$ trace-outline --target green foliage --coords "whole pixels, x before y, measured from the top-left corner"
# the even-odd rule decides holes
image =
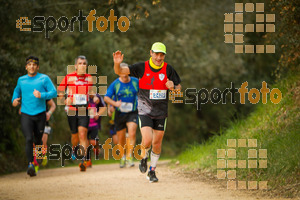
[[[213,137],[203,145],[194,145],[189,147],[186,151],[181,154],[178,158],[183,164],[187,164],[189,169],[197,168],[203,171],[217,172],[217,149],[226,149],[227,139],[257,139],[258,143],[258,148],[267,149],[267,159],[268,165],[267,169],[237,169],[237,180],[267,180],[269,189],[279,193],[283,192],[285,196],[292,196],[299,192],[294,186],[299,182],[299,177],[300,167],[300,156],[298,152],[300,139],[299,114],[299,93],[300,83],[299,81],[300,73],[289,76],[272,87],[280,89],[283,95],[282,101],[278,104],[274,104],[269,101],[267,104],[260,104],[257,108],[247,119],[234,122],[231,125],[222,135]],[[247,148],[236,148],[237,154],[237,160],[241,159],[244,160],[247,158]]]
[[[124,54],[124,61],[131,64],[149,59],[149,51],[153,42],[160,41],[166,44],[167,48],[166,61],[176,69],[182,80],[183,92],[186,88],[209,89],[218,88],[222,91],[234,82],[236,88],[245,81],[249,81],[249,88],[260,88],[262,80],[272,83],[274,79],[272,72],[279,66],[277,62],[286,51],[276,51],[275,55],[234,54],[234,45],[224,44],[224,13],[233,12],[235,1],[218,1],[192,0],[187,3],[183,1],[173,0],[160,1],[112,0],[90,1],[40,1],[18,0],[14,1],[2,0],[0,8],[0,23],[2,31],[0,37],[0,82],[1,86],[0,107],[1,111],[0,126],[0,162],[5,163],[12,158],[14,166],[0,168],[0,173],[23,169],[27,166],[19,163],[24,163],[24,138],[20,128],[18,109],[11,106],[11,99],[18,77],[25,74],[25,58],[30,54],[40,57],[40,72],[48,74],[56,85],[58,76],[64,76],[67,72],[67,66],[74,64],[74,58],[78,55],[87,55],[89,64],[98,66],[98,76],[108,76],[108,85],[117,77],[112,70],[113,66],[112,53],[117,50],[121,50]],[[202,143],[212,136],[219,133],[220,127],[225,128],[229,127],[231,121],[238,118],[242,119],[256,107],[249,103],[242,105],[238,103],[216,104],[209,103],[201,106],[201,110],[196,111],[196,105],[176,104],[170,104],[167,131],[165,136],[163,152],[164,156],[174,156],[190,144],[197,143]],[[79,32],[77,24],[74,32],[62,32],[57,29],[50,33],[49,39],[45,39],[45,33],[22,32],[16,29],[16,19],[27,16],[31,20],[35,16],[52,16],[56,19],[64,15],[70,19],[74,16],[78,16],[79,10],[83,10],[83,15],[87,16],[92,9],[96,9],[95,17],[102,16],[108,18],[110,9],[114,9],[116,17],[128,16],[131,22],[129,30],[123,34],[115,27],[115,32],[106,31],[102,33],[96,30],[95,22],[93,32],[87,32],[87,23],[83,24],[84,32]],[[58,143],[62,144],[70,142],[70,132],[63,106],[58,106],[53,116],[53,135],[50,136],[49,143]],[[285,22],[279,22],[278,29],[276,23],[276,31],[290,27],[294,19],[298,20],[296,13],[298,8],[297,1],[288,1],[272,2],[265,10],[270,11],[274,5],[277,12],[286,5],[294,12],[283,14]],[[298,33],[298,26],[294,26],[291,31],[275,39],[276,44],[287,44],[292,43],[296,45],[288,54],[293,54],[297,49],[298,40],[294,39]],[[267,43],[266,36],[259,34],[246,34],[245,41],[257,44]],[[103,141],[109,136],[107,127],[108,117],[103,117]],[[246,19],[253,22],[255,16]],[[137,142],[141,141],[139,133]],[[267,40],[272,39],[268,34]]]
[[[277,68],[278,76],[280,76],[280,73],[288,71],[288,69],[292,70],[296,70],[298,66],[299,62],[299,58],[300,40],[299,41],[300,27],[299,28],[300,19],[299,15],[300,9],[300,2],[296,0],[285,0],[279,1],[271,0],[270,6],[272,11],[276,13],[276,32],[275,36],[267,35],[270,40],[274,40],[278,46],[278,50],[280,51],[279,67]],[[283,69],[279,68],[282,67]]]

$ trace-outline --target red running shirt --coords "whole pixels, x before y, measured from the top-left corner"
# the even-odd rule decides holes
[[[62,93],[60,92],[65,92],[63,93],[68,95],[66,96],[72,99],[72,105],[69,106],[69,109],[77,110],[75,106],[86,106],[87,108],[89,97],[93,85],[92,76],[89,74],[79,75],[78,76],[76,71],[67,75],[66,75],[58,87],[58,94]]]

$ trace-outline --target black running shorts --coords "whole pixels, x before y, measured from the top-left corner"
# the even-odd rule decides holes
[[[157,119],[153,119],[146,115],[139,115],[139,120],[140,128],[147,126],[153,128],[151,129],[165,131],[166,128],[167,118]]]
[[[137,124],[138,118],[137,120],[138,116],[138,111],[135,111],[127,113],[123,113],[116,110],[115,113],[115,121],[114,119],[116,131],[119,131],[125,128],[126,128],[126,123],[129,122],[135,122]]]
[[[78,127],[80,126],[84,126],[82,127],[88,128],[90,119],[89,116],[80,116],[74,115],[76,116],[68,116],[68,121],[72,134],[74,134],[78,133]]]
[[[93,130],[88,130],[87,137],[89,140],[95,140],[98,136],[98,129],[91,129]]]

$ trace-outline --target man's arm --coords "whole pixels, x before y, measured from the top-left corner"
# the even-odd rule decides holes
[[[88,75],[88,88],[87,88],[89,96],[90,95],[96,95],[96,92],[93,87],[93,80],[91,75]]]
[[[46,120],[48,121],[55,110],[56,109],[56,105],[54,101],[52,100],[54,99],[50,99],[47,103],[50,107],[49,111],[46,113]]]
[[[14,90],[13,96],[11,101],[13,106],[15,107],[19,105],[20,103],[21,90],[19,82],[19,78],[17,84],[17,85]]]
[[[115,109],[112,105],[108,104],[107,103],[107,107],[108,111],[107,109],[108,115],[110,117],[111,117],[113,112],[115,111]]]
[[[58,87],[58,92],[57,90],[58,96],[59,97],[65,97],[66,93],[67,86],[68,82],[68,75],[66,75],[63,79]],[[70,89],[69,94],[67,94],[67,97],[64,101],[65,105],[71,105],[72,103],[72,89],[71,91]]]
[[[166,86],[169,90],[173,90],[174,88],[174,82],[168,79],[167,80],[167,81],[165,85],[166,85]]]
[[[176,91],[177,90],[181,90],[181,85],[179,84],[175,86]]]
[[[65,76],[62,80],[57,89],[58,97],[65,97],[65,95],[67,84],[67,79],[68,81],[67,76]]]
[[[173,89],[177,90],[181,90],[181,85],[180,84],[176,85],[175,84],[175,89],[174,86],[174,82],[168,79],[167,78],[166,86],[169,90],[173,90]]]
[[[48,76],[46,76],[45,81],[45,85],[47,92],[41,92],[40,97],[40,98],[45,99],[51,99],[57,97],[57,93],[56,89],[51,80]]]
[[[181,90],[181,86],[180,84],[181,80],[179,76],[175,70],[172,66],[168,65],[167,68],[167,75],[168,79],[167,80],[166,87],[171,90],[175,89],[177,90]]]
[[[108,87],[107,92],[104,97],[104,101],[108,104],[113,105],[115,107],[119,107],[121,104],[121,100],[119,101],[115,101],[111,98],[116,97],[115,95],[116,93],[115,88],[116,80]]]
[[[125,55],[120,52],[122,51],[115,51],[117,52],[113,53],[114,66],[114,70],[117,75],[128,74],[130,74],[130,70],[129,70],[128,66],[120,67],[121,62],[123,61],[124,56]]]
[[[98,108],[99,106],[99,109],[97,113],[98,116],[102,116],[102,114],[106,112],[107,108],[103,99],[99,94],[96,94],[93,99],[94,103],[98,104],[97,105]]]
[[[111,105],[115,107],[119,107],[121,104],[121,100],[117,101],[112,100],[110,97],[106,96],[105,95],[104,100],[106,103]]]
[[[47,103],[50,107],[50,108],[48,112],[51,112],[51,114],[55,111],[56,107],[56,105],[54,101],[53,100],[54,99],[49,100]]]

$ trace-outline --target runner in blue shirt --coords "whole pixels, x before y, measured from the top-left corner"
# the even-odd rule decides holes
[[[44,74],[38,73],[39,67],[39,59],[33,56],[29,56],[26,60],[26,69],[29,74],[22,76],[18,79],[17,85],[14,91],[12,99],[12,105],[15,107],[21,104],[21,123],[22,131],[25,137],[26,141],[26,154],[29,164],[27,174],[31,176],[35,176],[36,174],[33,162],[33,142],[36,145],[42,145],[42,138],[45,126],[46,118],[46,100],[56,97],[57,93],[55,88],[51,80],[48,76]]]
[[[130,145],[135,145],[137,124],[137,103],[138,83],[138,79],[133,77],[129,77],[128,75],[122,75],[112,83],[107,90],[107,94],[105,95],[104,100],[106,103],[111,105],[116,108],[115,113],[115,125],[117,133],[118,139],[118,143],[125,149],[126,131],[127,126],[130,143]],[[130,167],[134,166],[132,153],[132,149],[125,153],[127,154],[123,156],[120,162],[120,168],[126,167],[125,166],[126,157],[128,163]],[[128,66],[128,65],[122,62],[122,65]],[[115,100],[112,99],[115,97]]]

